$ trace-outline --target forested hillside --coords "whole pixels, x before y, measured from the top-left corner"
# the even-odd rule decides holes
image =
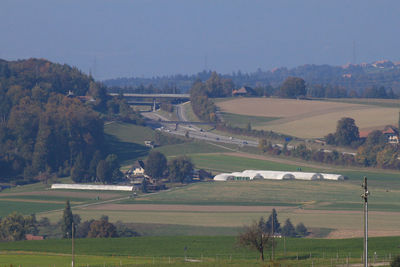
[[[138,117],[122,99],[108,97],[104,86],[95,82],[92,78],[84,74],[77,69],[66,65],[56,64],[40,59],[9,61],[0,60],[0,181],[6,182],[19,180],[30,181],[34,179],[47,179],[51,175],[71,175],[76,182],[88,181],[96,179],[96,166],[107,156],[104,142],[103,117],[120,118],[136,122],[141,121]],[[116,159],[111,156],[109,160],[111,166]]]
[[[330,88],[327,97],[368,97],[372,93],[367,91],[371,88],[385,87],[389,96],[392,89],[397,95],[400,93],[400,64],[389,61],[379,61],[369,64],[364,63],[356,65],[349,64],[344,66],[314,65],[308,64],[289,69],[284,67],[266,71],[259,70],[252,73],[243,73],[240,71],[222,75],[223,78],[231,79],[236,87],[247,86],[255,87],[260,86],[271,86],[276,88],[280,86],[285,79],[291,76],[303,78],[311,88],[317,85]],[[155,88],[162,91],[166,88],[175,87],[183,92],[188,92],[193,83],[198,79],[205,81],[211,77],[212,71],[204,71],[193,75],[177,75],[147,78],[140,78],[136,77],[111,79],[104,81],[104,84],[115,89],[118,87],[133,91],[139,89],[150,91]],[[322,95],[318,97],[326,97]]]

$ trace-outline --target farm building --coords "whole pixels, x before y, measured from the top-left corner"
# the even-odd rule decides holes
[[[97,190],[104,191],[102,190],[109,191],[133,191],[134,187],[132,186],[128,186],[108,185],[98,185],[80,184],[52,184],[51,189],[66,189],[85,190]]]
[[[223,173],[216,175],[214,178],[215,181],[241,180],[260,180],[264,179],[279,180],[325,180],[323,179],[330,180],[345,180],[344,176],[336,174],[315,173],[307,172],[290,172],[278,171],[256,170],[246,170],[242,172]]]

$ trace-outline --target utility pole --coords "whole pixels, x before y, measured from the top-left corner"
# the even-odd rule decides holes
[[[286,243],[285,236],[283,236],[284,244],[284,256],[286,256]]]
[[[275,247],[274,238],[274,216],[273,214],[275,213],[272,213],[271,218],[272,216],[272,261],[274,261],[274,245]]]
[[[370,193],[369,193],[367,185],[367,177],[364,177],[364,181],[362,185],[362,187],[364,190],[363,194],[361,196],[364,201],[364,252],[363,250],[364,258],[364,267],[368,267],[368,197]]]
[[[74,224],[72,221],[72,262],[71,266],[74,267]]]

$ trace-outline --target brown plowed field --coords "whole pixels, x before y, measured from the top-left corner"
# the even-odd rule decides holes
[[[283,118],[295,116],[304,116],[319,115],[339,111],[364,109],[371,107],[367,105],[330,102],[304,100],[288,99],[266,98],[240,98],[217,103],[223,112],[245,115],[254,116],[277,117]]]
[[[337,121],[343,117],[350,117],[355,119],[356,125],[362,130],[380,129],[387,125],[396,125],[398,117],[398,109],[381,107],[374,105],[351,104],[347,103],[305,100],[266,98],[240,98],[217,103],[222,112],[251,116],[273,117],[280,118],[275,120],[254,126],[255,129],[269,130],[303,138],[315,138],[322,137],[329,133],[334,132],[336,128]]]

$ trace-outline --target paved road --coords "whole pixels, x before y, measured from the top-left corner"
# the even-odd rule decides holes
[[[163,121],[170,121],[161,115],[154,112],[145,112],[141,114],[150,121],[149,125],[153,126],[154,129],[177,135],[184,136],[187,134],[192,138],[208,141],[239,145],[243,146],[244,145],[257,147],[258,143],[257,141],[241,139],[235,138],[228,136],[204,131],[204,130],[198,127],[195,123],[191,124],[187,119],[184,113],[182,105],[175,105],[176,109],[178,120],[186,123],[184,124],[177,124],[163,123]]]
[[[183,104],[178,104],[180,105],[175,105],[177,117],[179,121],[185,122],[185,124],[178,124],[164,123],[161,121],[169,121],[168,119],[154,112],[148,112],[142,113],[143,116],[150,120],[150,125],[153,125],[155,129],[177,135],[184,136],[188,133],[189,137],[197,139],[206,141],[215,142],[238,145],[241,146],[247,146],[258,147],[258,142],[256,141],[236,138],[229,136],[214,133],[205,131],[197,126],[195,123],[191,124],[185,115]],[[342,154],[347,154],[355,156],[357,154],[352,152],[342,152]],[[287,148],[289,151],[295,149],[295,146],[288,145]],[[281,148],[285,145],[277,143],[272,145]],[[331,150],[321,149],[322,152],[327,153],[333,152]]]

